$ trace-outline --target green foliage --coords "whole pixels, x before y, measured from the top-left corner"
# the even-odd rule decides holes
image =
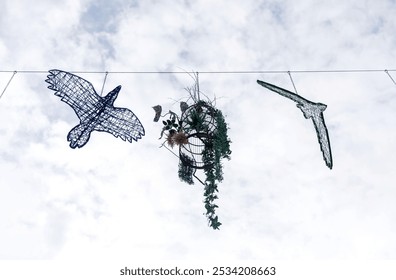
[[[221,160],[223,158],[230,160],[230,153],[231,155],[230,145],[231,141],[228,137],[227,132],[228,128],[223,115],[221,111],[217,110],[216,116],[216,120],[217,128],[214,134],[213,144],[214,150],[214,164],[216,179],[220,181],[223,181],[223,176]]]
[[[223,168],[221,160],[226,159],[230,160],[230,156],[231,152],[230,147],[231,142],[227,135],[228,127],[221,111],[217,109],[211,104],[199,99],[193,106],[188,107],[183,114],[181,119],[174,113],[170,111],[169,115],[169,119],[163,121],[163,125],[161,136],[165,131],[167,136],[172,135],[178,132],[182,131],[187,134],[200,134],[200,139],[204,142],[204,147],[202,151],[202,160],[204,168],[205,180],[201,181],[204,185],[204,197],[205,213],[210,227],[217,230],[221,225],[215,211],[218,207],[215,202],[218,197],[218,183],[223,182]],[[193,177],[196,171],[196,160],[181,152],[179,154],[180,159],[178,173],[180,180],[189,184],[194,184]]]
[[[195,169],[190,165],[193,163],[193,159],[192,159],[188,156],[182,153],[180,153],[180,157],[179,166],[178,175],[181,181],[186,182],[186,183],[191,185],[194,184],[193,178],[192,177],[194,173]]]
[[[165,121],[162,121],[162,122],[164,125],[163,130],[171,131],[175,131],[179,129],[179,125],[180,124],[176,123],[176,120],[175,116],[176,115],[172,116],[172,118]]]
[[[199,108],[191,110],[191,111],[187,120],[187,124],[189,125],[191,129],[195,129],[198,132],[203,131],[205,128],[205,117],[200,111],[199,113]]]
[[[173,134],[173,133],[181,131],[181,123],[177,114],[171,111],[168,111],[170,112],[166,115],[169,115],[169,119],[165,120],[162,121],[163,125],[164,125],[162,129],[160,139],[162,138],[164,133],[167,132],[167,134],[165,135]]]
[[[214,143],[215,149],[218,154],[219,158],[225,158],[230,159],[231,150],[230,149],[230,144],[231,142],[227,135],[228,128],[223,115],[221,111],[217,109],[216,116],[217,129],[215,132],[214,139]]]
[[[218,229],[221,224],[218,220],[218,218],[215,213],[215,209],[219,207],[213,202],[218,198],[217,194],[218,190],[215,173],[215,169],[211,165],[214,161],[214,156],[213,149],[208,147],[208,148],[205,147],[203,154],[203,160],[206,166],[204,170],[206,177],[205,181],[204,198],[205,196],[204,202],[206,211],[205,215],[207,216],[209,222],[209,226],[210,226],[214,229]]]
[[[218,220],[218,217],[215,213],[215,209],[219,207],[213,202],[219,197],[217,196],[218,188],[217,183],[223,181],[223,175],[221,159],[224,158],[230,159],[231,150],[230,149],[230,141],[227,134],[228,129],[221,111],[216,109],[216,120],[217,128],[213,134],[213,138],[211,138],[205,143],[205,147],[202,154],[202,159],[205,167],[204,170],[206,176],[205,183],[204,201],[206,210],[206,215],[209,221],[209,225],[214,229],[219,229],[221,224]]]

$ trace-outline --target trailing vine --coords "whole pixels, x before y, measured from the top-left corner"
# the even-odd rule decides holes
[[[180,180],[191,185],[195,183],[193,177],[204,185],[204,204],[209,226],[215,229],[219,229],[221,223],[216,213],[218,206],[215,202],[218,197],[218,184],[223,181],[223,170],[222,159],[230,159],[231,152],[230,147],[231,142],[228,136],[228,127],[221,111],[215,108],[213,102],[200,100],[199,95],[198,77],[196,75],[196,84],[192,87],[186,89],[190,94],[190,98],[194,101],[192,105],[188,105],[185,101],[180,103],[180,108],[182,112],[180,117],[175,113],[171,111],[165,115],[161,116],[162,107],[158,105],[152,108],[156,111],[155,122],[161,117],[169,116],[167,120],[162,121],[163,125],[160,140],[165,133],[166,139],[162,146],[166,143],[170,148],[179,147],[179,161],[178,176]],[[196,175],[197,170],[201,170],[205,176],[204,180],[199,179]]]
[[[217,230],[221,224],[218,220],[218,217],[214,211],[219,207],[213,202],[219,197],[217,196],[218,190],[218,183],[223,180],[223,175],[221,159],[224,158],[230,159],[231,150],[230,149],[230,141],[227,134],[227,129],[228,129],[221,111],[220,110],[216,110],[217,129],[213,132],[213,138],[205,144],[205,147],[202,153],[202,158],[205,166],[204,171],[206,176],[205,183],[204,200],[206,211],[206,215],[209,221],[209,226]]]

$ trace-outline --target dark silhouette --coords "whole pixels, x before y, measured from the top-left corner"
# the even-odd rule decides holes
[[[333,164],[332,160],[332,156],[329,137],[327,128],[325,124],[323,112],[327,107],[327,105],[320,103],[315,103],[304,98],[299,95],[282,88],[276,86],[259,80],[257,80],[257,83],[266,88],[270,90],[278,93],[283,96],[292,100],[297,103],[297,107],[302,111],[306,119],[311,118],[313,122],[322,153],[323,153],[323,158],[327,166],[332,169]]]
[[[68,134],[67,139],[70,143],[70,148],[82,148],[88,141],[93,130],[107,132],[112,134],[116,137],[120,137],[122,140],[132,142],[132,140],[138,141],[145,133],[143,126],[133,112],[128,109],[115,107],[113,105],[122,86],[120,85],[103,97],[98,95],[91,83],[82,78],[67,72],[56,70],[50,70],[46,82],[50,84],[48,88],[55,91],[55,95],[61,97],[61,100],[71,106],[80,120],[80,124],[74,127]]]

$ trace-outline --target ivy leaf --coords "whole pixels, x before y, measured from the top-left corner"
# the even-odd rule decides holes
[[[214,229],[215,229],[219,230],[219,226],[220,227],[222,223],[218,221],[218,216],[213,216],[209,217],[209,226],[213,228]]]

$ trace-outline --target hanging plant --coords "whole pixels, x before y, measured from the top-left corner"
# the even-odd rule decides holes
[[[185,102],[180,103],[181,114],[179,115],[171,111],[162,116],[162,107],[158,105],[153,107],[156,112],[154,121],[158,121],[161,117],[164,118],[160,139],[165,135],[166,140],[161,146],[170,150],[178,147],[179,166],[178,175],[180,180],[188,184],[194,184],[194,178],[204,185],[204,203],[206,211],[205,214],[208,219],[209,226],[218,230],[221,224],[216,213],[216,207],[215,200],[218,199],[218,184],[223,180],[222,159],[230,159],[230,140],[227,133],[228,127],[221,111],[215,107],[214,102],[201,100],[200,95],[198,79],[198,75],[196,73],[194,86],[186,89],[189,94],[189,100],[192,100],[192,105]],[[197,170],[203,175],[205,179],[200,179]]]

